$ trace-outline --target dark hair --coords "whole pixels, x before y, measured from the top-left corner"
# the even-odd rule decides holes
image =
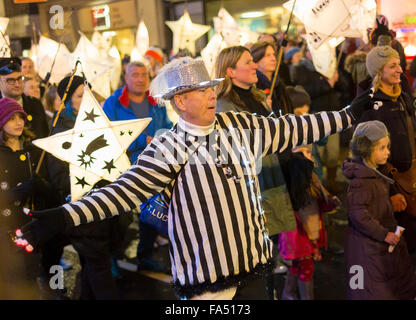
[[[350,147],[352,154],[353,158],[362,160],[370,157],[372,152],[374,148],[374,143],[365,136],[355,136],[357,137],[353,137],[350,143]]]
[[[306,91],[304,88],[299,85],[298,85],[294,87],[292,86],[287,86],[286,89],[287,93],[290,98],[292,102],[293,109],[295,109],[299,107],[303,107],[305,105],[311,106],[311,100],[310,96]]]
[[[253,44],[250,49],[251,50],[251,54],[253,58],[253,61],[256,63],[262,59],[265,55],[266,51],[269,46],[273,48],[274,52],[275,50],[274,46],[270,43],[265,41],[261,41]]]

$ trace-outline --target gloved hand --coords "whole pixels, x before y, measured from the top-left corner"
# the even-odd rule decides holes
[[[21,228],[22,238],[27,240],[33,247],[37,247],[43,244],[58,234],[65,231],[70,225],[69,220],[70,219],[62,208],[63,207],[58,207],[56,208],[39,211],[31,211],[27,214],[37,220],[28,223]]]
[[[354,122],[358,121],[361,117],[364,112],[372,107],[371,99],[373,98],[374,92],[374,88],[372,87],[373,88],[367,90],[353,100],[350,105],[350,109],[352,113],[354,118]]]
[[[17,186],[8,191],[7,190],[7,195],[6,195],[10,202],[21,201],[22,201],[26,200],[29,196],[33,194],[35,190],[35,182],[36,178],[35,177],[31,177],[31,178],[25,181],[24,181]]]

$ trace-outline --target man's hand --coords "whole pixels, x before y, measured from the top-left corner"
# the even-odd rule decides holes
[[[361,117],[364,112],[372,107],[372,105],[371,100],[374,94],[374,88],[371,88],[362,93],[362,94],[354,99],[351,103],[350,108],[352,112],[355,121],[358,121]]]
[[[405,197],[400,193],[398,193],[393,196],[390,197],[391,201],[393,206],[394,212],[401,212],[405,210],[407,206],[407,203]]]
[[[28,215],[35,219],[35,220],[25,225],[21,228],[22,238],[27,240],[34,248],[44,243],[65,230],[69,224],[67,223],[64,210],[60,207],[39,211],[31,211],[26,215]]]

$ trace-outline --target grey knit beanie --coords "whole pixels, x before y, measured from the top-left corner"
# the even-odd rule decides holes
[[[377,46],[372,49],[367,55],[366,60],[366,66],[369,73],[372,78],[376,75],[378,71],[382,69],[385,65],[391,58],[395,58],[400,59],[398,52],[390,46],[384,45],[386,46]]]
[[[360,137],[364,136],[368,138],[369,140],[373,142],[385,137],[389,134],[388,130],[384,124],[383,122],[375,120],[371,121],[370,121],[359,123],[356,128],[354,132],[353,137]]]

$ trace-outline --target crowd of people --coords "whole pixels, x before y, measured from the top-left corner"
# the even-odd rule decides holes
[[[416,267],[412,261],[416,253],[416,171],[414,88],[406,71],[416,77],[416,58],[408,67],[400,43],[382,19],[377,19],[377,26],[370,32],[367,46],[351,39],[338,48],[339,64],[332,77],[328,78],[316,71],[309,51],[304,43],[291,40],[285,48],[278,75],[275,77],[280,42],[275,35],[261,35],[257,43],[224,48],[217,56],[214,79],[210,77],[201,59],[180,54],[167,59],[160,48],[151,47],[146,55],[149,62],[124,60],[119,88],[100,104],[110,121],[152,118],[148,126],[129,147],[127,151],[132,167],[113,182],[103,180],[94,185],[94,191],[77,201],[71,203],[69,164],[48,154],[44,156],[30,141],[73,129],[88,79],[78,76],[69,75],[56,84],[47,83],[37,75],[33,62],[28,58],[0,58],[0,257],[8,264],[0,264],[0,299],[63,299],[65,290],[54,290],[49,287],[50,268],[56,264],[71,268],[63,259],[63,248],[71,243],[77,252],[81,263],[81,299],[119,299],[120,295],[115,280],[119,275],[116,262],[128,226],[149,198],[161,193],[168,204],[168,237],[163,236],[152,226],[138,219],[137,269],[172,273],[175,292],[179,299],[231,299],[237,295],[241,284],[256,276],[271,279],[277,272],[286,274],[282,299],[314,300],[314,264],[322,259],[322,251],[328,247],[325,215],[344,205],[349,213],[345,239],[345,279],[350,282],[352,266],[363,266],[365,284],[358,290],[347,285],[346,298],[351,299],[416,299]],[[155,245],[169,245],[170,269],[151,258]],[[14,231],[21,228],[25,239],[35,247],[30,254],[12,241]],[[265,287],[271,299],[277,297],[272,279]],[[349,181],[348,188],[336,179],[342,173]],[[347,192],[347,201],[343,204],[337,196]],[[396,232],[397,226],[406,228],[402,236]],[[27,216],[22,208],[31,209]]]

